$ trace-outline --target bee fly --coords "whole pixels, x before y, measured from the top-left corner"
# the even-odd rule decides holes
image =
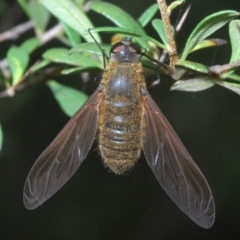
[[[43,203],[59,190],[73,175],[86,157],[92,145],[97,132],[100,153],[105,165],[117,174],[122,174],[131,169],[139,158],[143,148],[147,162],[159,183],[176,205],[197,224],[204,228],[212,227],[215,217],[215,209],[213,197],[209,186],[205,178],[160,110],[147,91],[142,66],[140,62],[141,54],[140,48],[131,42],[131,38],[123,38],[121,42],[116,43],[111,50],[111,60],[104,72],[99,86],[80,110],[76,113],[53,141],[39,157],[31,169],[24,186],[24,204],[27,209],[34,209]]]

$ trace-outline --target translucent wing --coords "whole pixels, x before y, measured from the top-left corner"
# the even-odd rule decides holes
[[[184,213],[188,215],[194,222],[204,228],[208,228],[212,226],[215,218],[215,209],[213,197],[209,185],[201,172],[183,145],[171,126],[161,112],[154,101],[152,99],[148,94],[144,98],[144,110],[142,132],[142,141],[144,153],[148,163],[160,184],[170,197]]]
[[[97,89],[81,109],[76,113],[48,147],[39,157],[34,164],[26,180],[24,188],[24,193],[23,197],[25,206],[28,209],[33,209],[39,206],[49,198],[57,191],[71,178],[87,155],[92,145],[96,133],[98,116],[98,108],[102,94]]]

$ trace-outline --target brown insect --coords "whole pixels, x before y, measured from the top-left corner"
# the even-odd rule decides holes
[[[203,175],[160,110],[147,91],[142,66],[140,62],[141,53],[139,48],[131,42],[130,38],[123,38],[121,42],[115,44],[111,50],[111,60],[103,74],[100,85],[84,105],[72,118],[44,152],[39,157],[33,166],[26,180],[24,190],[24,203],[27,209],[34,209],[43,203],[62,187],[73,175],[86,157],[93,143],[97,131],[100,152],[106,166],[117,174],[122,174],[131,169],[139,158],[142,148],[147,161],[159,183],[178,207],[196,223],[202,227],[207,228],[211,227],[215,218],[215,209],[213,197],[209,186]]]

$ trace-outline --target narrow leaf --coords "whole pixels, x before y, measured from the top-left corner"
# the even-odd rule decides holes
[[[205,48],[219,46],[223,46],[221,45],[227,44],[227,41],[222,39],[206,39],[202,41],[197,44],[191,51],[192,52]]]
[[[184,1],[185,0],[177,0],[179,1],[175,1],[171,3],[168,7],[169,12],[170,11],[174,10],[177,6],[181,5]]]
[[[163,49],[166,49],[166,46],[159,42],[153,38],[149,37],[149,36],[133,30],[131,29],[115,27],[100,27],[91,29],[91,30],[92,33],[97,32],[105,32],[120,33],[125,34],[131,36],[140,37],[149,41],[153,43],[159,47]],[[148,47],[144,49],[149,49],[149,45]],[[142,45],[141,45],[141,46],[145,47]]]
[[[240,50],[239,46],[240,36],[240,20],[234,20],[230,22],[229,27],[229,33],[231,45],[232,51],[230,62],[231,63],[235,61],[236,61],[240,60]],[[223,75],[223,78],[226,78],[233,73],[236,69],[229,71]]]
[[[82,7],[86,2],[86,0],[75,0],[73,1],[77,4],[75,5]]]
[[[169,71],[163,67],[158,67],[160,66],[154,63],[144,56],[144,57],[141,58],[141,62],[144,68],[149,69],[153,71],[155,71],[151,73],[155,73],[154,72],[156,73],[158,72],[158,73],[166,75],[170,75]]]
[[[133,30],[142,34],[146,34],[144,30],[141,26],[134,18],[117,6],[110,3],[104,2],[100,2],[96,1],[98,2],[92,2],[90,5],[90,9],[102,15],[107,18],[111,21],[116,25],[123,28],[133,29]],[[138,39],[139,44],[143,46],[144,48],[148,49],[149,47],[146,41],[142,39]]]
[[[29,62],[29,56],[25,50],[21,48],[17,47],[12,47],[8,50],[7,55],[7,59],[12,76],[12,85],[15,85],[20,80],[24,73],[26,69]]]
[[[186,68],[202,73],[205,73],[206,74],[211,72],[209,68],[206,66],[202,64],[194,62],[188,61],[179,60],[176,64],[176,65],[185,67]]]
[[[240,95],[240,84],[226,82],[224,81],[216,81],[215,83],[230,90],[231,90]]]
[[[74,115],[79,108],[84,104],[88,97],[87,95],[82,92],[71,87],[66,86],[57,82],[53,80],[49,81],[48,80],[47,84],[51,90],[56,100],[63,111],[64,113],[70,117]]]
[[[168,42],[167,39],[163,23],[161,19],[154,19],[152,22],[152,24],[154,28],[157,32],[164,44],[167,45]]]
[[[78,72],[78,73],[81,72],[88,71],[88,73],[91,69],[91,67],[89,66],[85,67],[77,67],[73,68],[65,69],[61,71],[61,74],[66,75]]]
[[[67,36],[72,46],[76,46],[76,45],[80,44],[81,40],[80,39],[80,35],[72,28],[68,25],[66,23],[62,22],[62,25]]]
[[[31,70],[31,72],[35,72],[50,64],[50,61],[46,60],[43,60],[41,61],[34,66],[33,67]]]
[[[240,83],[240,75],[239,75],[232,73],[232,74],[227,77],[227,78],[232,80],[237,81]]]
[[[85,66],[96,67],[100,67],[100,63],[98,61],[94,60],[88,56],[86,56],[78,54],[73,54],[69,55],[69,53],[68,49],[62,48],[53,48],[48,50],[43,54],[43,58],[49,61],[66,64],[78,66]]]
[[[69,52],[69,54],[76,53],[88,52],[90,53],[97,54],[102,56],[103,53],[102,52],[99,48],[96,43],[90,42],[92,43],[83,43],[73,47]],[[100,47],[104,50],[107,55],[109,56],[110,50],[112,46],[109,44],[99,43]]]
[[[240,27],[240,20],[234,20],[230,22],[229,27],[229,33],[232,50],[232,53],[230,61],[230,63],[235,61],[240,60]]]
[[[26,14],[26,15],[30,17],[29,12],[27,0],[17,0],[17,1],[22,8]]]
[[[158,4],[156,3],[152,5],[144,11],[142,15],[139,17],[138,21],[142,27],[145,27],[150,21],[156,13],[158,10]]]
[[[50,15],[46,8],[38,2],[36,1],[30,1],[28,4],[28,11],[31,19],[34,23],[34,27],[38,36],[41,36],[45,31],[50,19]]]
[[[25,50],[28,54],[31,54],[39,45],[40,47],[40,41],[36,38],[33,37],[33,38],[28,39],[21,44],[20,47]]]
[[[195,28],[192,32],[188,39],[181,57],[182,60],[185,60],[187,56],[196,45],[200,42],[205,39],[210,35],[226,24],[226,23],[239,16],[239,13],[235,11],[229,10],[225,10],[227,11],[221,11],[210,15],[203,19]]]
[[[208,78],[201,77],[192,79],[186,80],[184,80],[178,81],[173,84],[171,88],[172,91],[176,90],[179,91],[189,91],[193,92],[202,91],[207,89],[213,86],[214,86],[214,82],[209,78]]]
[[[144,34],[145,32],[144,30],[138,22],[131,16],[126,12],[117,6],[107,2],[100,2],[96,1],[98,2],[92,2],[90,5],[90,9],[102,15],[107,18],[118,26],[120,27],[133,29],[136,30],[136,31]]]
[[[92,41],[92,37],[88,35],[84,35],[83,32],[87,29],[93,28],[93,25],[87,15],[75,5],[72,1],[68,0],[50,0],[52,1],[46,0],[39,0],[52,14],[67,24],[82,36],[87,42],[91,42]],[[95,37],[98,42],[101,42],[100,36],[96,35]]]

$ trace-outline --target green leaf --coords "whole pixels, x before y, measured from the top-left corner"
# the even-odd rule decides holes
[[[224,81],[216,81],[215,83],[230,90],[231,90],[240,95],[240,84],[226,82]]]
[[[225,10],[227,11],[221,11],[210,15],[203,19],[195,28],[192,32],[188,39],[181,57],[182,60],[185,60],[188,55],[195,46],[200,42],[205,39],[210,35],[226,24],[226,23],[239,16],[239,13],[235,11],[229,10]]]
[[[61,71],[61,74],[66,75],[73,73],[82,71],[83,69],[86,70],[86,68],[80,67],[76,67],[74,68],[66,69]]]
[[[50,61],[46,60],[43,60],[41,61],[34,66],[33,67],[31,70],[31,72],[35,72],[50,64]]]
[[[172,86],[171,89],[173,92],[174,90],[181,91],[189,91],[193,92],[202,91],[207,89],[213,86],[214,86],[215,83],[209,78],[205,77],[198,77],[200,78],[195,78],[187,80],[183,80],[175,82]]]
[[[145,31],[144,30],[141,26],[134,18],[117,6],[110,3],[104,2],[93,2],[89,5],[90,9],[102,15],[107,18],[111,21],[116,25],[123,28],[133,29],[135,31],[145,35]],[[145,48],[148,49],[149,47],[146,41],[142,39],[138,39],[139,44]]]
[[[3,138],[3,134],[1,124],[0,125],[0,152],[2,148]]]
[[[164,44],[167,45],[168,43],[164,27],[164,25],[161,19],[154,19],[152,22],[152,24],[155,30],[156,30]]]
[[[91,29],[91,33],[98,32],[108,32],[124,34],[131,36],[140,37],[145,39],[153,43],[157,46],[163,49],[166,49],[166,46],[159,42],[153,38],[149,37],[149,36],[133,30],[131,29],[115,27],[97,27],[99,28],[95,28]],[[149,49],[149,45],[148,47],[144,49]],[[144,46],[140,44],[142,47],[146,47]]]
[[[86,2],[86,0],[75,0],[73,1],[77,4],[75,5],[82,7]]]
[[[204,65],[199,63],[188,61],[178,60],[178,61],[175,65],[175,71],[172,77],[175,80],[180,80],[202,78],[203,76],[204,75],[209,74],[211,77],[212,72],[211,69]]]
[[[23,43],[19,46],[23,49],[29,54],[31,54],[39,45],[40,47],[40,41],[36,38],[32,37],[34,38],[30,38],[23,42]]]
[[[48,50],[43,54],[43,58],[49,61],[54,62],[72,65],[79,66],[99,67],[102,67],[99,65],[101,65],[98,61],[94,60],[88,56],[81,55],[79,54],[75,54],[69,55],[69,50],[64,48],[53,48]]]
[[[73,68],[65,69],[61,71],[61,74],[66,75],[78,72],[78,73],[81,72],[88,71],[88,73],[91,69],[91,67],[89,66],[85,67],[77,67]]]
[[[233,73],[227,77],[229,79],[240,82],[240,75],[238,75]]]
[[[168,7],[168,11],[172,11],[173,10],[178,6],[182,4],[185,0],[177,0],[179,1],[175,1],[171,3]]]
[[[156,73],[157,72],[161,74],[167,75],[171,75],[170,74],[165,68],[161,67],[155,63],[154,63],[146,57],[144,55],[141,59],[141,62],[144,68],[153,70]]]
[[[107,18],[118,26],[124,28],[128,28],[133,29],[143,34],[145,33],[144,29],[141,26],[135,19],[126,12],[117,6],[110,3],[104,2],[92,2],[89,7],[90,7],[90,9],[102,15]]]
[[[229,27],[229,33],[231,45],[232,51],[230,62],[231,63],[235,61],[236,61],[240,60],[240,50],[239,46],[240,40],[240,31],[239,33],[240,25],[240,20],[234,20],[230,22]],[[234,70],[229,71],[224,74],[223,73],[223,78],[228,78],[229,76],[230,75],[235,72],[236,69],[232,69]]]
[[[188,61],[179,60],[176,64],[176,65],[185,67],[185,68],[193,70],[201,73],[205,73],[206,74],[211,73],[211,70],[206,66],[202,64],[194,62]]]
[[[83,32],[87,29],[93,28],[93,25],[87,15],[72,2],[73,1],[67,0],[50,0],[52,1],[46,0],[39,0],[52,14],[67,24],[82,36],[87,42],[91,42],[92,41],[92,37],[88,35],[84,35]],[[98,42],[101,42],[100,36],[96,35],[95,37]]]
[[[100,55],[102,56],[102,52],[99,48],[96,43],[90,42],[92,43],[83,43],[73,47],[69,52],[69,54],[76,53],[80,53],[87,52],[95,54]],[[104,50],[107,55],[108,56],[109,56],[110,50],[112,46],[109,44],[99,43],[100,47]]]
[[[27,17],[28,15],[30,19],[30,16],[28,6],[27,0],[17,0],[17,1],[27,15]]]
[[[156,3],[152,5],[144,11],[142,15],[139,17],[138,21],[142,27],[145,27],[150,21],[156,13],[158,10],[158,4]]]
[[[47,84],[50,88],[54,96],[64,113],[70,117],[74,115],[80,108],[85,102],[87,100],[88,96],[82,92],[71,87],[66,86],[57,82],[53,80],[51,80],[47,82]]]
[[[57,37],[60,42],[64,45],[67,46],[72,47],[72,45],[69,39],[67,39],[69,38],[64,35],[61,35]]]
[[[205,48],[219,46],[226,44],[227,44],[227,41],[222,39],[206,39],[202,41],[197,44],[191,51],[192,52]]]
[[[7,59],[12,76],[12,85],[15,85],[20,80],[24,73],[26,69],[29,62],[29,56],[25,50],[19,47],[12,47],[8,50],[7,55]]]
[[[240,59],[240,30],[240,20],[233,20],[235,21],[231,21],[229,25],[229,33],[230,39],[232,50],[232,54],[231,56],[230,63],[236,61]]]
[[[80,44],[81,41],[80,36],[77,32],[68,25],[63,22],[62,23],[63,27],[66,34],[72,46],[76,46],[76,45]]]
[[[43,5],[39,4],[39,2],[37,1],[30,1],[28,4],[28,11],[31,19],[34,23],[34,27],[38,37],[39,36],[40,36],[45,32],[47,24],[48,24],[50,19],[50,15],[49,13]]]

